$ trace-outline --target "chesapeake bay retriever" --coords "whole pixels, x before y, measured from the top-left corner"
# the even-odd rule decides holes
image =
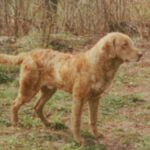
[[[96,138],[98,135],[96,126],[98,109],[98,105],[101,94],[106,90],[110,84],[115,74],[119,67],[123,62],[130,61],[138,61],[142,55],[142,54],[133,44],[131,40],[127,35],[117,32],[113,32],[105,36],[91,49],[89,51],[72,55],[73,54],[67,54],[51,50],[52,49],[44,49],[34,50],[30,52],[20,54],[16,56],[0,54],[0,64],[17,65],[21,65],[20,84],[17,98],[16,98],[12,108],[12,122],[15,126],[18,122],[18,111],[20,107],[31,100],[35,96],[37,92],[41,91],[41,96],[36,105],[35,106],[35,111],[37,112],[38,116],[46,127],[49,123],[44,116],[42,111],[44,105],[49,98],[54,94],[57,89],[61,89],[68,92],[72,94],[73,103],[72,114],[72,130],[74,138],[78,143],[84,142],[80,135],[80,123],[83,105],[88,101],[89,111],[89,124],[92,135]]]

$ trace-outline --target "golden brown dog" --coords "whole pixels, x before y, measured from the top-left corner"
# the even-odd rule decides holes
[[[62,89],[72,94],[73,103],[72,114],[72,130],[74,138],[77,142],[82,143],[83,141],[80,136],[80,124],[82,109],[85,102],[88,102],[89,110],[89,123],[92,135],[96,138],[98,135],[96,127],[98,106],[99,100],[101,95],[106,89],[110,84],[116,72],[121,64],[126,61],[138,61],[142,55],[140,51],[136,48],[134,46],[130,38],[126,35],[118,32],[114,32],[109,34],[104,37],[90,50],[86,52],[73,55],[71,54],[66,54],[55,51],[48,49],[44,49],[36,50],[26,53],[22,53],[16,56],[0,54],[0,64],[6,64],[17,65],[21,64],[20,83],[18,95],[13,105],[12,110],[12,121],[15,126],[18,121],[18,111],[22,105],[28,102],[34,97],[37,92],[41,91],[41,96],[35,107],[35,110],[43,123],[48,127],[49,123],[44,116],[42,111],[45,103],[51,96],[55,93],[56,89]]]

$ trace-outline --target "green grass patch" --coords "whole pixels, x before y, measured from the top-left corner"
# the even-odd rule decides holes
[[[5,119],[0,119],[0,127],[3,126],[10,126],[11,125],[9,121]]]
[[[150,136],[146,136],[144,137],[139,141],[141,142],[136,143],[135,147],[136,149],[137,150],[150,150]]]
[[[18,76],[19,68],[19,67],[14,66],[10,66],[0,65],[0,84],[8,83],[14,81],[16,77],[17,74]]]
[[[37,150],[54,150],[54,146],[53,145],[47,138],[43,137],[42,138],[40,137],[39,136],[40,133],[36,130],[32,130],[28,131],[29,130],[25,130],[23,131],[22,129],[22,133],[20,130],[20,132],[16,131],[17,134],[7,136],[5,135],[4,134],[2,140],[0,137],[0,149],[5,150],[26,150],[30,149]]]
[[[11,82],[15,79],[11,76],[9,75],[8,75],[5,73],[0,73],[0,84]]]
[[[15,97],[17,94],[17,92],[12,89],[7,89],[9,90],[4,90],[0,91],[0,99],[6,99],[11,100],[9,99],[15,98]]]
[[[25,115],[20,118],[21,119],[21,123],[22,127],[29,128],[34,127],[38,127],[40,124],[40,120],[36,118],[33,119],[31,116]]]
[[[16,97],[17,96],[17,92],[16,88],[15,88],[10,84],[6,85],[6,84],[0,87],[0,107],[2,107],[2,109],[6,108],[7,106],[12,104],[12,103]],[[5,113],[7,112],[3,112],[1,113]],[[9,109],[8,107],[7,109]]]
[[[111,115],[115,113],[116,113],[117,110],[123,107],[127,106],[131,107],[130,106],[136,105],[136,103],[143,102],[142,96],[137,94],[125,95],[124,96],[113,94],[109,94],[105,96],[101,99],[101,114],[104,115]]]
[[[56,92],[52,98],[52,102],[54,100],[60,100],[65,99],[66,100],[70,99],[70,95],[68,93],[61,91],[57,91],[59,92]]]
[[[63,130],[68,128],[64,125],[64,124],[59,121],[57,122],[53,122],[50,124],[50,128],[57,130]]]
[[[61,146],[60,150],[106,150],[106,147],[102,144],[90,144],[92,145],[88,144],[85,146],[80,146],[74,142],[70,142],[72,143],[63,144],[65,145]]]
[[[84,150],[83,147],[80,146],[73,142],[72,143],[68,143],[63,145],[60,149],[61,150]]]
[[[60,113],[62,112],[63,113],[70,113],[71,111],[71,104],[72,102],[71,97],[68,93],[61,91],[57,91],[59,92],[56,92],[50,100],[49,99],[47,106],[46,104],[46,108],[52,110],[53,112],[56,111]]]
[[[121,141],[122,141],[123,144],[127,145],[134,144],[140,141],[140,135],[137,133],[127,133],[125,132],[123,136]]]
[[[0,72],[11,73],[18,73],[20,69],[20,67],[18,66],[12,66],[0,65]]]

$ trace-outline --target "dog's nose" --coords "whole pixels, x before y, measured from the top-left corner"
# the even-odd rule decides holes
[[[140,59],[143,55],[143,53],[140,53],[138,55]]]
[[[136,61],[140,61],[140,60],[143,55],[143,53],[138,53],[138,60]]]

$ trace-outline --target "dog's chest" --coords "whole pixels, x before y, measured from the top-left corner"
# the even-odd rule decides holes
[[[101,93],[106,89],[108,89],[106,88],[110,85],[112,78],[110,77],[111,78],[107,78],[107,81],[104,76],[100,75],[102,76],[97,77],[93,75],[92,77],[91,75],[91,91],[93,91],[97,93]]]
[[[90,81],[91,85],[90,86],[92,91],[99,91],[102,87],[103,85],[102,80],[96,79],[98,78],[94,75],[92,75],[90,80],[92,81]]]

